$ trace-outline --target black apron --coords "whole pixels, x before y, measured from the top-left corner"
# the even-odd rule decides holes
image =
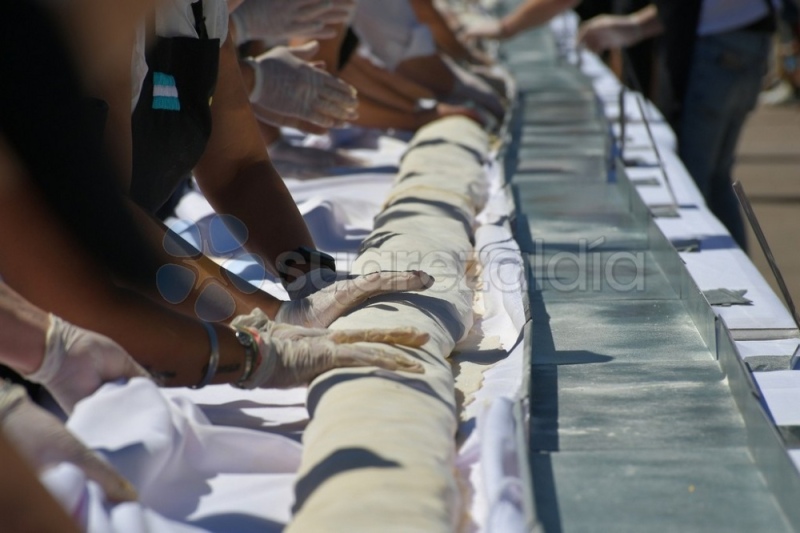
[[[158,38],[146,54],[148,69],[132,119],[133,149],[133,163],[130,195],[138,204],[151,213],[156,212],[182,183],[202,156],[211,133],[211,102],[217,79],[220,48],[220,39],[208,39],[200,0],[191,5],[199,38],[184,37]]]

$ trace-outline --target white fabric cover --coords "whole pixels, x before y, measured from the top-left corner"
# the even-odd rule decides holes
[[[140,496],[140,502],[113,506],[104,503],[100,489],[92,482],[88,483],[82,473],[68,464],[46,473],[43,480],[68,510],[88,531],[100,533],[120,533],[206,531],[230,532],[261,531],[279,531],[289,518],[292,499],[291,488],[300,459],[300,445],[290,437],[249,429],[212,424],[190,397],[195,393],[181,390],[172,391],[172,399],[149,380],[135,379],[126,385],[110,384],[79,404],[68,422],[68,427],[91,448],[101,451],[136,487]],[[226,387],[237,395],[241,404],[248,405],[245,393]],[[209,387],[205,392],[224,387]]]

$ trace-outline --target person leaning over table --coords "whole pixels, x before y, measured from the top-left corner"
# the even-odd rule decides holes
[[[427,1],[411,3],[407,0],[393,0],[389,2],[372,2],[368,0],[359,0],[350,27],[340,24],[335,38],[320,40],[319,52],[313,59],[324,62],[326,69],[354,86],[358,91],[358,117],[352,123],[364,127],[413,131],[437,119],[453,115],[465,116],[484,126],[495,124],[502,118],[504,111],[501,99],[488,84],[473,74],[445,59],[438,51],[434,33],[422,20],[432,24],[439,30],[444,29],[445,21],[431,12],[432,7]],[[350,51],[345,62],[340,60],[344,49]]]
[[[231,34],[241,53],[240,67],[245,87],[271,160],[276,168],[304,169],[324,172],[332,166],[359,166],[359,160],[318,148],[295,145],[285,140],[280,127],[292,127],[308,133],[323,134],[333,127],[342,127],[358,118],[356,89],[326,71],[322,62],[309,62],[318,52],[318,41],[311,41],[299,46],[271,46],[277,43],[288,43],[292,38],[311,39],[329,39],[336,36],[338,26],[350,18],[356,0],[301,0],[294,2],[279,0],[228,0]]]
[[[207,320],[229,320],[258,306],[273,318],[282,302],[261,290],[250,291],[247,283],[228,281],[236,278],[203,255],[184,250],[177,259],[164,249],[182,245],[152,215],[192,173],[214,210],[247,229],[246,249],[260,258],[266,271],[279,275],[293,298],[299,298],[335,280],[335,265],[331,257],[316,251],[305,223],[282,180],[271,164],[244,88],[234,45],[227,31],[228,17],[225,0],[165,0],[143,26],[148,39],[135,31],[122,35],[128,48],[113,55],[86,54],[90,74],[89,92],[109,105],[106,137],[120,164],[123,185],[137,205],[131,207],[148,240],[160,251],[160,264],[174,264],[174,269],[161,269],[161,281],[176,293],[189,293],[175,307],[192,316],[200,309]],[[159,297],[153,284],[135,287]],[[130,57],[134,57],[132,68],[120,68]],[[314,67],[295,64],[303,73]],[[301,78],[296,93],[306,91]],[[68,11],[72,3],[66,2],[59,8]]]
[[[71,3],[70,17],[55,17],[60,26],[35,11],[37,2],[2,3],[0,71],[10,79],[28,79],[31,83],[0,84],[0,250],[0,276],[11,287],[31,304],[112,339],[166,386],[202,386],[212,383],[229,383],[243,388],[299,386],[334,367],[372,365],[393,370],[421,371],[418,363],[357,342],[373,342],[419,346],[427,337],[407,328],[345,332],[321,330],[350,308],[372,296],[403,290],[424,290],[433,280],[421,271],[375,273],[334,284],[303,299],[279,304],[273,321],[258,309],[238,315],[234,326],[200,321],[197,316],[179,313],[160,298],[149,299],[142,293],[114,283],[120,276],[139,285],[147,283],[160,259],[132,222],[116,184],[112,166],[104,155],[103,140],[97,131],[97,102],[86,98],[66,50],[78,56],[77,65],[86,66],[85,55],[99,51],[92,43],[101,36],[110,39],[122,32],[107,25],[121,6],[107,6],[102,0]],[[32,80],[29,65],[36,63],[41,80]],[[45,4],[59,15],[66,4]],[[106,24],[93,23],[105,15]]]
[[[315,39],[328,39],[336,36],[336,27],[350,18],[356,0],[299,0],[288,2],[281,0],[228,0],[232,38],[238,46],[250,43],[258,43],[260,48],[267,48],[266,52],[239,60],[243,78],[255,114],[259,120],[274,126],[289,126],[314,133],[322,132],[329,128],[343,126],[357,117],[355,91],[351,86],[326,72],[323,64],[307,62],[316,52],[316,46],[312,41],[301,47],[270,46],[270,43],[287,42],[292,38]]]
[[[519,34],[548,22],[559,14],[580,4],[582,0],[525,0],[502,18],[484,20],[468,26],[464,30],[464,37],[469,40],[480,39],[497,39],[502,40],[509,39]]]
[[[429,24],[422,22],[421,18],[432,20],[431,10],[435,10],[430,1],[414,0],[386,0],[379,2],[368,0],[358,0],[353,19],[353,30],[361,42],[360,54],[374,64],[400,76],[430,91],[436,100],[455,106],[471,107],[488,121],[496,123],[501,122],[505,111],[501,97],[482,79],[466,68],[460,66],[438,50],[436,40]]]

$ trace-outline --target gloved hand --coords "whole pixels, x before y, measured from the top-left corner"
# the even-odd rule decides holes
[[[505,29],[501,19],[484,19],[474,24],[466,27],[463,32],[463,37],[468,40],[487,39],[502,39],[506,37],[505,33]]]
[[[419,271],[406,271],[404,272],[376,272],[351,279],[336,282],[302,299],[282,303],[275,318],[275,322],[313,328],[326,328],[335,320],[350,309],[372,297],[397,292],[424,290],[432,286],[434,279],[426,273]]]
[[[303,37],[321,39],[333,38],[336,34],[334,26],[347,21],[357,0],[246,0],[230,14],[234,25],[237,45],[252,40],[280,40],[292,37]]]
[[[108,499],[115,502],[133,501],[138,498],[135,488],[110,465],[75,438],[56,417],[31,402],[23,388],[2,380],[0,384],[0,426],[4,434],[20,453],[28,459],[35,468],[41,469],[64,462],[69,462],[82,469],[88,477],[98,483],[104,490]]]
[[[97,390],[103,383],[116,380],[120,378],[149,377],[148,373],[130,357],[125,350],[109,338],[76,326],[56,316],[51,314],[49,327],[47,332],[45,353],[40,367],[31,374],[24,376],[27,380],[42,384],[66,412],[70,413],[77,402]]]
[[[577,38],[579,44],[596,53],[615,48],[623,48],[635,44],[641,38],[641,30],[635,18],[630,16],[600,15],[589,20],[580,26]]]
[[[354,343],[368,342],[413,347],[421,347],[430,337],[412,328],[344,330],[309,329],[270,321],[260,309],[255,309],[251,314],[235,318],[231,326],[246,329],[255,337],[261,359],[249,380],[242,384],[242,388],[287,388],[305,385],[324,372],[341,367],[375,366],[383,369],[422,373],[424,368],[417,362],[396,352],[369,346],[360,346]]]
[[[356,92],[354,88],[315,65],[305,61],[315,55],[319,45],[315,40],[302,46],[290,48],[279,46],[257,57],[246,60],[254,72],[254,84],[250,96],[250,102],[275,113],[295,117],[326,128],[345,126],[346,122],[358,119]]]

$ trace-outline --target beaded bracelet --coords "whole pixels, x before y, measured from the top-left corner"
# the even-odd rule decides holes
[[[201,389],[210,383],[216,373],[218,366],[220,357],[218,337],[216,331],[212,325],[206,322],[202,322],[203,325],[208,335],[210,344],[210,354],[208,363],[206,366],[206,372],[201,382],[197,385],[190,387],[193,389]]]

